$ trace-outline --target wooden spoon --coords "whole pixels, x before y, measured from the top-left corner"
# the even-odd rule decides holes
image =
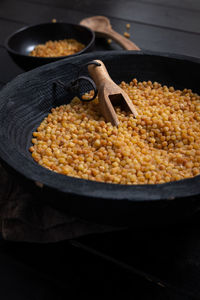
[[[126,93],[116,84],[113,81],[109,75],[105,66],[103,62],[99,60],[94,61],[101,65],[98,66],[93,64],[88,66],[88,70],[90,75],[93,79],[97,87],[98,91],[98,96],[99,104],[102,114],[107,122],[111,122],[113,126],[118,126],[119,122],[116,113],[114,109],[113,104],[117,105],[122,106],[122,108],[131,112],[135,118],[138,114],[132,102]]]
[[[103,16],[93,16],[95,17],[86,18],[81,21],[80,24],[81,25],[88,27],[94,31],[100,36],[113,39],[115,41],[119,44],[126,50],[140,50],[140,48],[134,44],[134,43],[123,36],[112,29],[110,22],[108,18]]]

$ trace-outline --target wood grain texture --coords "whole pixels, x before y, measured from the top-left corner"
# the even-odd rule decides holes
[[[82,25],[88,27],[96,33],[96,34],[106,38],[110,38],[119,44],[123,49],[128,50],[140,50],[140,48],[136,45],[129,39],[120,34],[114,30],[112,28],[110,21],[107,17],[103,16],[95,16],[88,18],[84,19],[79,23]]]
[[[196,10],[200,10],[200,1],[198,0],[166,0],[168,1],[164,0],[132,0],[138,2],[149,3],[158,5],[168,7],[182,9]],[[124,2],[125,4],[127,0],[124,0]]]
[[[119,1],[117,2],[122,2],[125,6],[127,2],[133,2],[145,4],[149,4],[171,8],[173,9],[174,8],[189,10],[200,10],[200,1],[198,0],[154,0],[122,0],[124,1]],[[50,3],[58,7],[63,3],[63,5],[66,5],[66,1],[64,0],[49,0],[51,1],[43,0],[28,0],[25,2],[40,3]],[[93,0],[92,2],[95,7],[97,1]],[[18,0],[20,1],[22,0]]]
[[[176,7],[168,7],[156,5],[151,3],[147,2],[126,1],[125,4],[123,1],[107,0],[96,1],[90,0],[84,1],[76,0],[72,1],[58,0],[37,0],[37,3],[45,3],[56,7],[60,7],[66,9],[73,9],[79,11],[96,14],[98,15],[101,14],[105,15],[109,17],[115,17],[128,20],[151,25],[165,27],[190,32],[200,33],[200,24],[199,20],[200,16],[200,12],[195,10],[193,11],[185,9],[180,10],[180,8]],[[28,1],[36,3],[36,0],[28,0]]]
[[[45,244],[15,243],[14,248],[12,243],[0,241],[0,260],[1,292],[4,296],[2,300],[43,300],[47,300],[82,299],[114,299],[118,297],[129,300],[133,299],[137,300],[141,299],[156,300],[192,300],[186,295],[181,295],[177,292],[173,292],[154,284],[139,276],[123,270],[122,266],[116,264],[108,261],[103,258],[103,254],[109,253],[105,246],[105,253],[102,249],[102,257],[94,252],[90,252],[90,246],[87,246],[87,242],[94,243],[94,249],[97,244],[100,250],[104,244],[104,234],[81,238],[81,244],[79,241],[69,242],[65,241],[58,243]],[[109,250],[114,250],[110,255],[114,254],[116,250],[126,252],[120,243],[121,239],[121,235],[119,240],[115,240],[112,235],[106,236],[105,239],[111,238],[107,244],[113,243]],[[134,249],[128,245],[133,252],[136,260],[138,264],[142,263],[141,258]],[[133,244],[139,245],[141,238],[133,238]],[[130,236],[126,239],[130,241]]]
[[[110,18],[113,29],[122,34],[126,31],[126,24],[130,23],[131,27],[129,31],[131,36],[130,39],[137,44],[141,48],[156,51],[167,52],[171,52],[200,57],[199,49],[200,47],[200,37],[196,34],[187,33],[171,29],[167,29],[128,21],[115,18]],[[54,16],[57,20],[75,23],[79,23],[81,19],[94,15],[95,14],[78,11],[68,10],[52,7],[45,5],[40,5],[29,3],[24,3],[20,5],[21,1],[14,1],[8,0],[5,2],[0,4],[0,18],[5,16],[10,19],[30,24],[50,21]],[[106,41],[97,40],[98,50],[108,49],[119,49],[121,48],[112,42],[111,45],[107,45]],[[0,35],[3,34],[0,30]],[[1,19],[0,21],[0,27],[1,25]]]
[[[199,252],[200,246],[198,224],[194,225],[191,224],[192,220],[189,220],[189,223],[178,225],[168,228],[159,228],[156,231],[151,228],[143,230],[124,231],[105,235],[101,237],[97,237],[92,240],[85,238],[79,240],[93,249],[97,249],[117,259],[121,259],[130,266],[138,267],[146,272],[146,274],[151,274],[157,276],[161,279],[166,281],[173,286],[185,290],[184,295],[179,298],[182,299],[195,300],[199,299],[200,294],[199,279],[199,266],[200,256]],[[200,217],[198,213],[196,216],[192,216],[197,223]],[[179,299],[175,297],[174,296],[173,300]],[[172,300],[169,296],[168,300]]]

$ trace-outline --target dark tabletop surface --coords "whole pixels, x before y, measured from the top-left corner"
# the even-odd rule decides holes
[[[192,219],[168,228],[150,228],[88,236],[76,240],[45,245],[7,242],[0,240],[0,300],[23,299],[70,299],[81,297],[100,299],[107,297],[113,298],[119,296],[127,299],[200,299],[200,235],[199,216],[197,213]],[[80,0],[0,0],[0,88],[14,77],[23,72],[9,57],[4,47],[4,42],[7,36],[18,29],[27,25],[50,21],[54,18],[71,23],[78,23],[81,19],[94,15],[104,15],[110,18],[113,28],[122,34],[126,30],[126,24],[130,22],[130,29],[131,39],[142,49],[183,54],[200,58],[200,0],[112,0],[108,1]],[[95,50],[103,50],[120,49],[114,42],[109,45],[106,40],[97,39]]]

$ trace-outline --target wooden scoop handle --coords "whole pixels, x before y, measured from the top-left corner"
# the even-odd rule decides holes
[[[98,94],[99,106],[103,116],[107,122],[111,122],[111,125],[118,126],[119,122],[117,115],[114,109],[113,104],[114,103],[118,105],[123,105],[125,109],[131,112],[135,118],[138,114],[132,102],[129,97],[122,88],[121,88],[111,79],[103,62],[99,60],[95,60],[89,64],[88,69],[90,75],[93,79],[96,85],[98,90]],[[95,65],[96,62],[100,65]]]
[[[107,37],[112,39],[122,46],[123,49],[128,50],[140,50],[140,48],[134,43],[130,40],[126,38],[122,35],[112,29],[109,29],[108,31],[104,33],[106,37]]]
[[[97,87],[98,91],[99,107],[101,111],[102,114],[107,122],[111,122],[112,125],[117,126],[118,126],[119,122],[117,116],[117,115],[111,102],[108,96],[114,92],[113,87],[117,86],[116,85],[112,80],[108,73],[106,68],[103,62],[99,60],[95,60],[95,62],[100,64],[99,66],[92,64],[88,65],[88,70],[90,75],[93,79]]]
[[[88,66],[88,70],[90,75],[93,79],[97,87],[98,90],[100,86],[102,86],[105,82],[109,81],[113,82],[107,71],[107,70],[103,62],[99,60],[96,60],[94,61],[100,64],[100,66],[95,66],[97,65],[92,64]]]

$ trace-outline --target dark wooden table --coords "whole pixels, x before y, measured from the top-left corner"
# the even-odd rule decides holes
[[[62,299],[82,297],[97,299],[108,297],[113,298],[119,296],[125,299],[200,299],[200,240],[198,216],[174,228],[162,228],[158,230],[145,230],[107,234],[82,238],[76,241],[45,245],[9,243],[0,240],[0,299],[4,300],[17,299],[23,300],[44,299]],[[55,18],[59,21],[77,23],[83,18],[94,15],[104,15],[110,18],[113,28],[123,34],[126,29],[126,24],[130,22],[130,29],[131,39],[142,49],[164,52],[172,52],[196,57],[200,57],[200,0],[108,0],[93,1],[87,0],[0,0],[0,87],[22,72],[20,68],[16,66],[7,53],[4,47],[4,42],[7,36],[18,29],[27,25],[50,21]],[[95,49],[102,50],[120,49],[114,42],[110,46],[106,40],[97,39]]]
[[[4,47],[4,42],[7,36],[16,30],[27,25],[50,21],[54,18],[64,21],[73,23],[77,23],[83,18],[94,15],[104,15],[108,16],[114,29],[123,34],[126,30],[126,24],[130,23],[131,27],[130,30],[131,38],[141,49],[145,49],[164,52],[171,52],[193,56],[200,57],[200,0],[141,0],[123,0],[103,0],[99,1],[91,0],[56,0],[0,0],[0,64],[1,68],[0,77],[0,85],[4,84],[23,71],[16,66],[9,57]],[[110,47],[105,42],[97,40],[96,50],[113,49],[120,48],[113,43]]]

